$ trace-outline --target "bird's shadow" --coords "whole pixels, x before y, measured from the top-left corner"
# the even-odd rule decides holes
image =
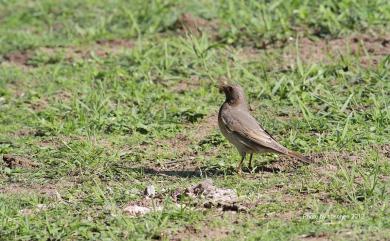
[[[220,176],[228,176],[237,175],[236,168],[232,167],[225,168],[220,166],[204,166],[192,169],[193,170],[185,169],[178,169],[177,166],[171,169],[167,168],[145,167],[126,167],[127,171],[132,172],[148,175],[156,175],[172,177],[191,178],[201,177]],[[277,160],[272,160],[270,161],[264,162],[257,166],[252,170],[246,167],[242,169],[243,173],[276,173],[284,171],[277,167],[267,166],[268,165],[279,161]]]

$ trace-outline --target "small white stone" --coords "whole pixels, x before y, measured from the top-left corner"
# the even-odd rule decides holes
[[[149,185],[149,187],[148,185],[144,191],[144,196],[152,198],[155,196],[155,189],[153,185]]]
[[[131,216],[142,216],[150,212],[155,211],[162,211],[162,207],[160,207],[150,208],[137,205],[127,205],[123,210],[125,213]]]

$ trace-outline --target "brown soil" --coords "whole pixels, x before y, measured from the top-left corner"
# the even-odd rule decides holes
[[[182,94],[189,91],[193,90],[198,87],[199,87],[199,83],[189,82],[186,81],[182,81],[178,83],[171,87],[170,88],[171,91],[176,92],[180,94]]]
[[[27,102],[32,110],[38,112],[44,111],[53,101],[64,103],[70,101],[72,97],[72,94],[64,90],[61,90],[49,96],[44,96],[38,99],[33,100],[29,102]],[[17,90],[14,90],[16,96],[19,97],[23,96],[25,94],[18,95],[21,93],[17,93]]]
[[[367,35],[355,35],[347,37],[330,40],[321,39],[317,40],[311,40],[307,38],[303,38],[298,41],[298,55],[302,62],[307,64],[312,63],[320,63],[331,64],[335,58],[339,59],[343,56],[351,55],[358,58],[361,65],[367,67],[377,65],[379,61],[390,54],[390,47],[389,43],[390,39],[390,35],[380,37]],[[295,42],[289,44],[283,51],[283,58],[287,64],[291,66],[296,64],[297,53],[296,44]]]
[[[319,153],[311,154],[311,156],[310,157],[313,162],[321,162],[322,160],[327,162],[331,162],[336,163],[334,162],[338,159],[345,161],[349,161],[354,162],[362,158],[364,158],[364,156],[358,155],[356,153],[344,152],[322,152],[324,153]]]
[[[134,46],[134,42],[130,40],[120,39],[112,39],[110,40],[99,40],[96,42],[98,45],[107,46],[111,48],[120,47],[129,48],[133,48]]]
[[[22,137],[27,136],[34,135],[35,131],[32,129],[26,128],[24,129],[19,129],[19,130],[12,133],[14,136],[18,137]]]
[[[32,194],[43,195],[51,197],[58,197],[59,195],[56,186],[49,184],[41,185],[43,184],[33,184],[25,185],[17,183],[12,183],[0,188],[0,193],[3,193],[17,195]]]
[[[193,14],[187,13],[183,13],[177,20],[173,26],[173,29],[179,32],[188,33],[194,34],[197,35],[203,32],[207,32],[215,36],[217,34],[215,33],[218,28],[218,23],[215,21],[211,21],[198,17],[191,15]]]
[[[324,233],[322,234],[314,234],[304,235],[301,240],[304,241],[329,241],[333,239],[331,239],[327,236],[328,235]]]
[[[33,168],[38,166],[38,164],[27,158],[19,156],[6,154],[7,155],[3,155],[3,161],[5,165],[6,166],[10,168]]]
[[[171,90],[180,94],[182,94],[186,92],[186,91],[190,91],[192,87],[188,83],[184,82],[179,82],[179,83],[172,87]]]
[[[377,148],[379,149],[379,153],[383,155],[386,158],[390,159],[390,144],[383,144],[385,145],[381,145]]]
[[[39,112],[44,111],[49,105],[48,101],[46,99],[42,98],[43,99],[36,100],[30,103],[30,106],[34,111]]]
[[[165,87],[167,87],[170,91],[175,92],[181,94],[191,91],[197,88],[201,85],[200,80],[198,76],[192,76],[188,79],[184,79],[178,82],[175,81],[173,84],[168,84],[166,83],[162,80],[155,81],[155,83],[157,83],[161,84]]]
[[[61,90],[57,92],[56,92],[53,97],[56,101],[61,102],[65,102],[69,101],[72,97],[72,94],[66,91],[62,90]]]
[[[198,143],[209,135],[213,130],[217,128],[217,114],[213,114],[203,119],[203,120],[198,123],[189,125],[187,129],[191,130],[189,134],[192,134],[190,140],[188,136],[181,133],[177,134],[174,138],[172,138],[165,140],[161,140],[158,144],[160,147],[160,152],[163,151],[162,148],[168,148],[172,152],[177,153],[178,156],[184,156],[184,155],[188,157],[195,156],[197,153],[188,147],[193,143]]]
[[[239,50],[238,55],[242,61],[251,61],[259,59],[267,62],[270,66],[285,69],[295,68],[297,64],[297,56],[303,64],[331,64],[337,61],[350,55],[353,56],[353,61],[358,58],[358,64],[364,67],[371,67],[377,65],[381,60],[390,55],[390,35],[379,36],[364,34],[359,35],[353,35],[335,39],[308,39],[310,38],[291,39],[282,44],[276,43],[267,45],[263,48],[245,47]],[[276,53],[278,53],[281,52],[281,58],[269,57]]]
[[[340,152],[328,152],[311,154],[310,157],[313,161],[314,162],[321,162],[322,159],[328,163],[330,162],[335,163],[336,158],[345,162],[352,162],[350,163],[360,162],[364,159],[366,155],[365,154],[373,149],[378,151],[378,152],[382,157],[386,158],[390,158],[390,144],[375,144],[370,146],[362,147],[361,151],[353,152],[342,151]]]
[[[14,63],[14,64],[27,66],[28,64],[28,60],[29,60],[31,56],[31,52],[29,51],[16,51],[5,55],[4,58],[6,61]]]
[[[195,228],[194,226],[190,226],[188,225],[183,229],[179,230],[179,231],[168,234],[169,240],[175,241],[188,240],[223,240],[227,238],[230,232],[231,231],[227,228],[215,228],[211,227],[208,225],[203,225],[202,228]]]
[[[287,211],[289,212],[280,213],[274,214],[276,215],[271,215],[271,216],[267,218],[272,219],[280,219],[286,221],[290,221],[294,219],[298,216],[300,215],[296,212],[292,211]]]
[[[134,47],[134,42],[130,40],[122,39],[113,39],[111,40],[99,40],[94,44],[87,46],[76,47],[72,46],[62,47],[41,47],[33,50],[17,51],[6,54],[4,58],[7,62],[22,66],[27,66],[31,67],[33,65],[29,62],[35,56],[39,56],[43,54],[46,56],[55,56],[59,54],[63,54],[66,60],[70,62],[80,59],[89,59],[95,56],[102,57],[106,57],[110,55],[110,54],[114,54],[123,49],[129,49]]]
[[[218,128],[218,114],[216,113],[213,114],[203,119],[199,124],[194,127],[195,131],[194,140],[198,142],[202,140],[212,132],[213,130]]]
[[[91,142],[96,146],[98,146],[106,148],[110,148],[112,143],[104,139],[94,137],[78,136],[68,136],[60,135],[58,136],[53,136],[47,137],[41,140],[38,145],[42,147],[46,147],[55,149],[59,148],[63,146],[67,143],[74,141],[80,141]]]
[[[390,158],[390,144],[384,144],[380,145],[374,145],[363,148],[360,152],[349,152],[345,151],[337,152],[329,152],[315,153],[306,155],[316,167],[319,174],[332,173],[338,169],[336,160],[340,160],[343,163],[349,163],[352,165],[353,163],[360,162],[364,159],[368,150],[373,149],[378,150],[379,154],[385,158]],[[265,164],[265,167],[276,170],[281,171],[286,171],[295,169],[298,165],[304,165],[296,159],[281,155],[279,155],[277,159]]]
[[[110,40],[97,40],[96,44],[92,44],[88,46],[77,47],[71,46],[57,49],[53,48],[42,48],[38,50],[45,52],[49,55],[54,55],[60,51],[64,53],[66,59],[70,62],[80,59],[89,59],[95,56],[103,58],[107,57],[112,54],[115,54],[124,49],[130,49],[134,47],[134,42],[130,40],[120,39],[114,39]]]

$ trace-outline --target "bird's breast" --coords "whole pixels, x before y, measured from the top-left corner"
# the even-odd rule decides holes
[[[225,122],[223,120],[223,115],[226,114],[223,108],[224,107],[222,107],[219,113],[218,118],[218,124],[222,134],[224,135],[227,140],[231,143],[238,149],[240,153],[242,152],[246,152],[248,151],[246,147],[240,141],[231,130],[227,127]]]

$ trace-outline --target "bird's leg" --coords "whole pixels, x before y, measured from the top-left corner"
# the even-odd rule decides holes
[[[242,156],[242,158],[239,163],[237,167],[237,172],[240,176],[242,173],[242,165],[245,159],[246,155],[246,153],[243,153]]]
[[[253,169],[252,163],[253,153],[251,153],[250,156],[249,162],[249,166],[248,166],[251,172]]]

